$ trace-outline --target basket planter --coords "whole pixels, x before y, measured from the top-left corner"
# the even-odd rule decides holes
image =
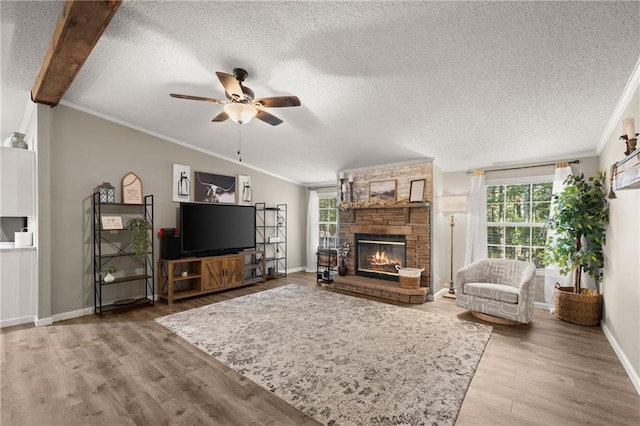
[[[561,287],[556,283],[555,294],[555,312],[556,318],[573,324],[589,326],[598,326],[601,317],[600,300],[600,296],[597,291],[590,289],[581,289],[581,293],[573,293],[573,287]]]

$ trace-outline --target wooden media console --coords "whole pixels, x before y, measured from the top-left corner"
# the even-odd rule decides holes
[[[266,278],[266,261],[263,250],[249,250],[236,254],[206,257],[194,257],[170,260],[163,259],[159,260],[159,271],[157,284],[159,297],[172,305],[174,300],[211,293],[237,287],[259,283],[264,283]]]

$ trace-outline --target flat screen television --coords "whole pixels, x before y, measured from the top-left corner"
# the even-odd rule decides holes
[[[239,252],[245,249],[256,248],[256,221],[255,206],[226,204],[186,203],[180,203],[180,223],[181,247],[183,255],[210,256]]]

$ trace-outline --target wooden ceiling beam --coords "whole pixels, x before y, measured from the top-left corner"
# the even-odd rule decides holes
[[[61,100],[122,2],[122,0],[102,0],[98,1],[76,0],[67,0],[64,5],[63,12],[59,19],[40,71],[31,92],[31,97],[34,102],[54,106],[58,104]]]

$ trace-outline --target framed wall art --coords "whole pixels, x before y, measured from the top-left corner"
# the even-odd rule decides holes
[[[386,203],[392,203],[396,201],[396,194],[397,180],[387,180],[385,181],[377,181],[369,183],[369,202],[374,204],[379,203],[379,204]]]
[[[236,203],[236,180],[235,176],[227,176],[195,171],[194,174],[194,181],[193,185],[194,191],[194,201],[198,202],[219,203]]]
[[[237,183],[238,181],[237,187],[240,195],[238,200],[238,204],[245,205],[250,205],[252,202],[252,198],[251,177],[244,175],[237,175]]]
[[[172,181],[172,200],[175,202],[187,202],[190,200],[191,190],[191,173],[190,166],[179,164],[173,164]]]
[[[143,199],[142,184],[140,178],[132,172],[129,172],[123,177],[121,185],[122,195],[122,204],[143,204]]]
[[[410,191],[409,202],[423,202],[424,200],[425,179],[418,180],[412,180],[410,184]]]

